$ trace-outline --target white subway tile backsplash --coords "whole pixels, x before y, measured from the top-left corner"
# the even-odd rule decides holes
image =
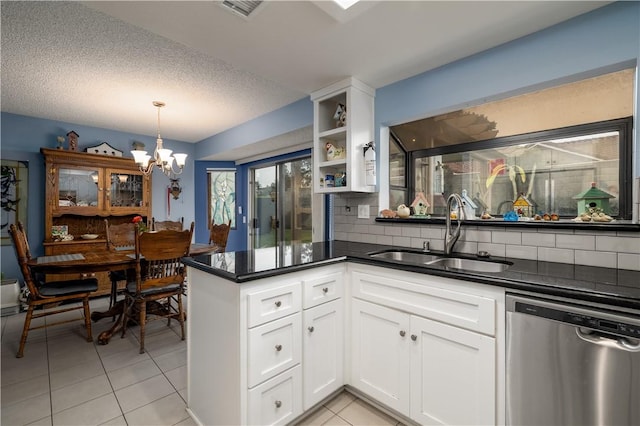
[[[385,233],[385,226],[373,224],[369,226],[369,232],[370,234],[379,235],[384,235]]]
[[[640,254],[618,253],[618,263],[617,267],[620,269],[624,269],[640,271]]]
[[[596,236],[596,250],[603,251],[610,251],[626,253],[636,253],[640,254],[640,237],[633,238],[627,237]]]
[[[492,238],[491,242],[495,243],[504,244],[522,244],[522,234],[519,232],[506,232],[496,231],[492,233]]]
[[[350,241],[346,232],[342,232],[336,231],[334,229],[334,239],[337,240],[341,240]]]
[[[392,239],[392,245],[397,246],[406,247],[410,247],[411,243],[411,238],[409,237],[397,236],[393,236]]]
[[[562,234],[556,236],[556,248],[569,248],[585,250],[595,250],[595,236],[589,235],[574,235],[576,234],[568,235]]]
[[[365,225],[358,224],[354,225],[353,224],[351,232],[359,233],[364,234],[368,233],[369,227],[369,225]]]
[[[491,256],[504,257],[506,256],[506,246],[503,244],[485,243],[479,242],[477,246],[477,251],[484,251],[488,252]]]
[[[530,234],[526,234],[523,239],[522,243],[528,245],[542,247],[555,247],[556,239],[556,235],[549,233],[534,233]]]
[[[463,230],[461,237],[463,239],[466,241],[485,242],[492,242],[492,231],[486,231],[474,229],[470,230]]]
[[[472,242],[462,241],[460,239],[454,247],[454,251],[464,253],[472,254],[476,254],[478,251],[478,244],[480,244],[476,242]]]
[[[399,226],[385,226],[385,235],[388,235],[395,236],[393,235],[400,236],[402,235],[402,228]]]
[[[575,264],[601,267],[610,268],[617,268],[617,254],[612,252],[589,251],[583,250],[575,250]]]
[[[567,263],[573,264],[575,261],[574,250],[566,249],[560,249],[544,247],[538,247],[538,260],[541,261]]]
[[[421,236],[422,238],[429,239],[443,239],[444,237],[444,233],[445,229],[444,227],[440,228],[426,227],[428,228],[423,228],[420,230]]]
[[[537,260],[538,248],[534,246],[512,245],[506,245],[506,256],[509,257],[521,259]]]

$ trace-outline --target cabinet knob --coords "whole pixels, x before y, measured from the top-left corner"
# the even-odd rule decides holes
[[[315,327],[312,326],[308,327],[308,331],[311,332],[315,331],[314,330],[314,328]]]
[[[401,337],[405,337],[406,333],[404,330],[401,330],[399,333]]]
[[[278,344],[275,347],[276,351],[278,351],[278,352],[282,350],[282,345]]]
[[[414,341],[418,340],[417,339],[417,335],[412,334],[411,336],[411,340]]]
[[[328,289],[329,288],[326,287],[322,288],[323,293],[326,293],[324,294],[328,293]]]
[[[275,404],[276,408],[280,408],[282,406],[282,402],[280,400],[276,400],[274,404]]]
[[[276,307],[280,307],[282,303],[280,302],[282,301],[276,301],[275,303]]]

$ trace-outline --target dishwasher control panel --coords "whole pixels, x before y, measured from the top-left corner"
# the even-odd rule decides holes
[[[515,312],[532,315],[571,324],[579,327],[583,327],[608,333],[640,339],[640,324],[634,324],[630,322],[625,322],[617,320],[613,320],[596,316],[565,310],[560,310],[544,306],[537,305],[516,301],[515,306]]]

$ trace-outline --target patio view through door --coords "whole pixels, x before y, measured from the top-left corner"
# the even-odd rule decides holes
[[[256,249],[275,246],[293,241],[304,242],[311,242],[313,225],[312,218],[312,170],[310,157],[306,157],[251,169],[251,203],[250,242],[251,248]]]

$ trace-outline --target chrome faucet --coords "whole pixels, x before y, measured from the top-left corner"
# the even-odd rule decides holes
[[[457,241],[460,235],[461,220],[461,216],[463,213],[463,202],[461,196],[453,192],[447,199],[446,218],[446,228],[444,240],[444,254],[449,255],[453,252],[453,247]],[[454,201],[457,203],[457,214],[456,219],[457,225],[454,231],[451,227],[451,208]]]

